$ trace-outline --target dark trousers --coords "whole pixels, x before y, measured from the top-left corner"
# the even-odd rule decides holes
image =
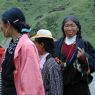
[[[9,89],[7,89],[2,91],[2,95],[17,95],[16,90],[13,88]]]

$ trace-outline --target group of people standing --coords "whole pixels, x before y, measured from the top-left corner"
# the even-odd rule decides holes
[[[79,20],[74,16],[69,16],[64,19],[62,25],[62,32],[63,36],[58,40],[55,39],[50,31],[46,29],[42,29],[38,30],[36,34],[33,37],[29,38],[29,32],[31,31],[31,27],[27,24],[26,25],[26,20],[24,15],[22,11],[18,8],[11,8],[3,13],[2,16],[1,20],[0,27],[5,37],[11,37],[12,39],[10,43],[9,42],[9,47],[4,51],[6,51],[3,56],[3,61],[1,61],[1,69],[0,67],[1,73],[2,83],[2,87],[1,92],[2,90],[2,95],[90,95],[88,84],[92,81],[93,77],[91,75],[95,70],[95,51],[93,47],[89,42],[84,40],[81,35],[81,26]]]

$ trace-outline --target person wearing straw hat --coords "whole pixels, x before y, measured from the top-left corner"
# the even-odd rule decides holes
[[[54,57],[54,39],[56,38],[53,38],[51,32],[49,30],[43,29],[39,29],[41,30],[37,31],[36,35],[31,38],[34,42],[38,50],[39,55],[40,59],[40,68],[42,72],[42,76],[45,90],[46,95],[63,95],[63,83],[62,79],[63,80],[60,66],[58,65],[53,57]]]

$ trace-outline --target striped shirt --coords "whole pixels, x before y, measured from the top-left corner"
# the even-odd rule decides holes
[[[44,63],[42,71],[42,76],[44,84],[45,92],[46,94],[44,95],[63,95],[63,79],[61,69],[59,65],[55,62],[54,58],[50,57],[50,59],[49,57],[45,63]]]

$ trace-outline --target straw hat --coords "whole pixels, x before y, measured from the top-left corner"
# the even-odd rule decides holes
[[[41,30],[37,31],[36,35],[35,35],[30,39],[35,40],[35,38],[42,38],[42,37],[46,38],[50,38],[55,40],[55,38],[53,38],[52,34],[49,30],[43,29],[39,29]]]

